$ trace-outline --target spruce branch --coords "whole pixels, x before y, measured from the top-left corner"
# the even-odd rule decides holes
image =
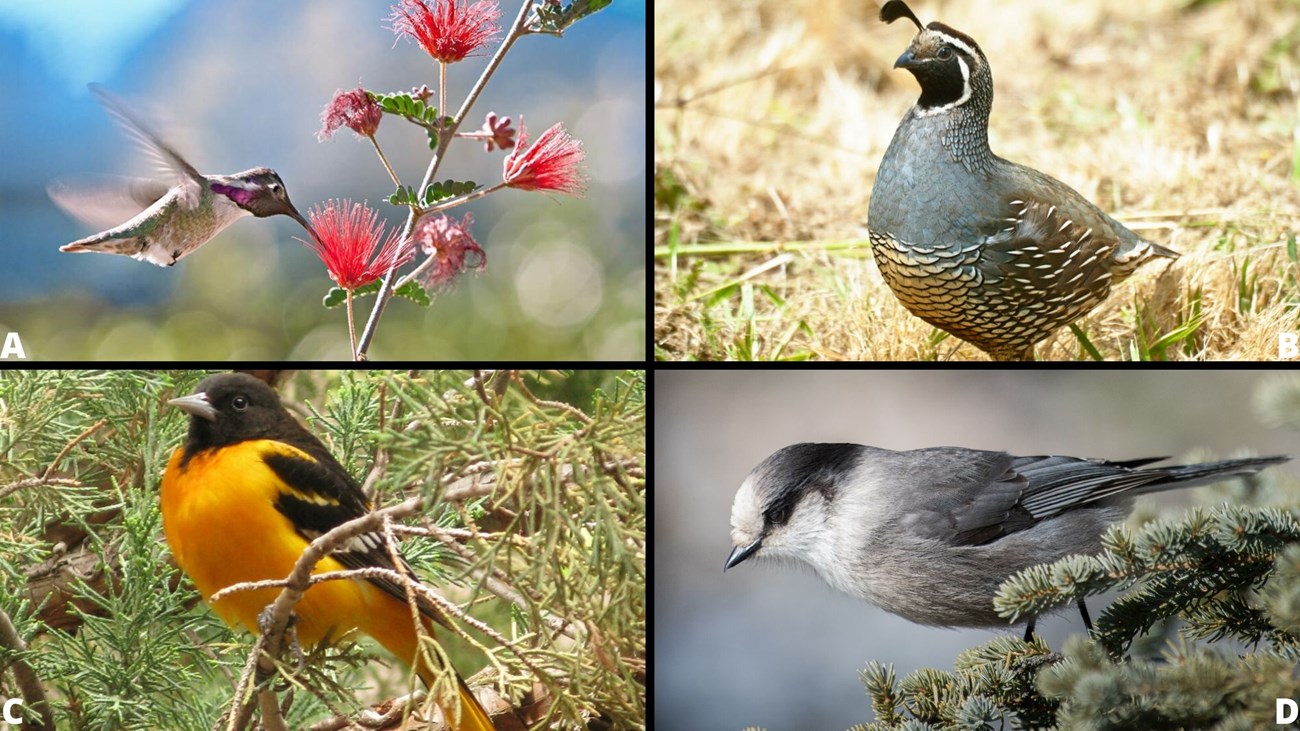
[[[1064,661],[1041,673],[1038,686],[1044,695],[1063,700],[1055,722],[1058,728],[1122,729],[1263,728],[1274,725],[1274,698],[1293,696],[1297,681],[1295,661],[1277,655],[1253,653],[1238,657],[1203,646],[1183,644],[1170,649],[1160,661],[1135,660],[1112,665],[1101,645],[1076,636],[1064,643]]]
[[[1135,637],[1149,629],[1157,621],[1178,616],[1188,622],[1195,637],[1218,639],[1229,635],[1251,643],[1276,632],[1245,600],[1243,592],[1259,587],[1273,569],[1277,555],[1286,544],[1300,541],[1300,523],[1285,513],[1271,508],[1248,508],[1224,505],[1213,509],[1195,508],[1181,519],[1153,521],[1134,533],[1121,526],[1112,527],[1103,538],[1103,552],[1098,556],[1071,556],[1050,565],[1028,568],[1005,581],[994,601],[998,612],[1013,621],[1040,614],[1110,590],[1136,587],[1105,610],[1097,622],[1096,636],[1115,658],[1123,655]]]

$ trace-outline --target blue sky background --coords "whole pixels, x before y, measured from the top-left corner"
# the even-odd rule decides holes
[[[289,218],[243,219],[175,267],[164,269],[118,256],[62,254],[57,247],[94,232],[59,211],[44,193],[50,179],[71,173],[152,174],[145,160],[88,93],[86,83],[99,82],[130,105],[203,173],[230,173],[262,165],[278,170],[300,211],[334,197],[368,201],[392,225],[400,225],[403,212],[382,202],[393,187],[370,147],[345,129],[325,144],[316,141],[320,112],[336,90],[359,85],[387,92],[436,82],[436,66],[417,45],[395,37],[386,23],[392,2],[345,0],[303,2],[136,0],[130,2],[7,0],[0,11],[0,223],[0,332],[23,325],[30,356],[96,356],[77,344],[33,341],[66,307],[96,317],[133,308],[180,309],[206,297],[251,300],[273,287],[288,317],[316,318],[297,309],[311,307],[331,284],[312,253],[292,239],[303,234]],[[461,208],[475,213],[475,235],[488,251],[489,272],[465,279],[434,305],[471,335],[497,344],[476,353],[470,339],[425,354],[436,357],[540,357],[540,353],[511,352],[503,330],[526,319],[552,336],[573,337],[612,310],[644,309],[645,192],[645,22],[643,2],[618,2],[559,37],[527,36],[516,45],[472,112],[465,129],[475,129],[488,111],[526,120],[533,137],[557,121],[585,144],[590,188],[585,200],[509,191]],[[422,135],[389,117],[379,131],[379,140],[405,183],[416,184],[430,160]],[[500,179],[502,153],[484,154],[481,145],[465,141],[455,144],[439,176],[489,183]],[[645,333],[621,315],[615,329],[584,345],[589,357],[642,357]],[[449,67],[448,108],[454,110],[486,64],[488,53]],[[300,350],[311,328],[286,326],[291,352],[256,348],[244,355],[318,357],[345,355],[332,346]],[[519,5],[502,5],[503,26]],[[420,356],[418,348],[394,354]]]

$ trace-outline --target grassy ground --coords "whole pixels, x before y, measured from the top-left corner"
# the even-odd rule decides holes
[[[1184,254],[1178,261],[1147,265],[1073,329],[1064,328],[1038,346],[1039,359],[1211,360],[1277,358],[1279,333],[1300,331],[1300,37],[1300,1],[1199,2],[1192,0],[1095,0],[1083,4],[1041,0],[937,2],[911,2],[921,21],[940,20],[975,37],[990,60],[996,89],[989,139],[994,152],[1060,178],[1141,234]],[[916,30],[904,21],[886,26],[875,19],[879,4],[857,0],[660,0],[655,19],[655,357],[662,360],[774,359],[987,360],[985,354],[913,317],[896,301],[873,263],[864,225],[875,170],[899,120],[919,93],[913,77],[890,67]]]

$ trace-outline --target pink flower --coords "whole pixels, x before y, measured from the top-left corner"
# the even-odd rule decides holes
[[[384,225],[378,221],[377,213],[362,204],[353,205],[349,200],[338,202],[332,200],[311,210],[309,217],[317,236],[314,241],[305,243],[316,251],[339,287],[354,290],[380,278],[392,269],[408,262],[414,254],[413,247],[404,246],[397,230],[384,239]],[[373,254],[378,245],[379,255]]]
[[[491,152],[495,146],[502,150],[511,149],[515,144],[514,137],[516,133],[511,127],[511,117],[500,117],[494,112],[488,112],[486,117],[484,126],[472,134],[476,138],[485,140],[485,152]]]
[[[521,117],[518,143],[514,150],[504,160],[503,180],[507,186],[525,190],[548,190],[581,197],[585,188],[585,181],[577,168],[584,158],[581,142],[570,137],[559,122],[547,130],[529,147],[525,124]]]
[[[369,95],[363,87],[350,91],[337,90],[331,101],[322,112],[322,128],[317,134],[318,140],[323,141],[330,138],[341,126],[346,126],[353,130],[359,137],[373,137],[378,128],[383,115],[382,109]]]
[[[446,287],[462,272],[471,267],[476,271],[486,270],[486,254],[468,231],[473,221],[472,214],[467,213],[459,223],[445,214],[424,217],[417,224],[414,239],[424,254],[434,258],[422,277],[425,288],[434,289]]]
[[[484,0],[466,4],[465,0],[402,0],[393,9],[390,19],[394,32],[416,40],[431,57],[445,63],[459,61],[472,54],[488,41],[501,29],[496,24],[500,17],[500,9],[495,2]]]

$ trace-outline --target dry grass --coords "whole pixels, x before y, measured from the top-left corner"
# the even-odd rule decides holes
[[[1145,266],[1072,331],[1064,328],[1038,347],[1039,359],[1203,360],[1276,358],[1279,332],[1300,330],[1300,264],[1295,237],[1300,221],[1300,7],[1296,0],[1201,2],[1162,0],[1097,0],[1086,4],[1036,0],[925,3],[910,2],[923,21],[941,20],[976,37],[991,62],[996,92],[989,137],[994,152],[1060,178],[1143,235],[1183,253],[1181,260]],[[905,21],[888,27],[874,19],[879,4],[857,0],[736,0],[708,3],[660,0],[655,16],[655,338],[657,359],[986,360],[984,353],[936,330],[903,310],[881,279],[866,242],[865,217],[875,168],[918,88],[909,73],[890,69],[915,30]]]

